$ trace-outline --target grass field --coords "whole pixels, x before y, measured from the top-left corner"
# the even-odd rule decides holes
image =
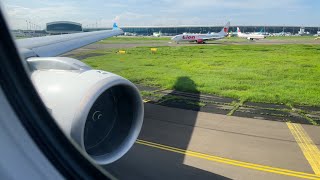
[[[16,39],[26,39],[31,37],[13,37]]]
[[[230,45],[212,46],[201,45],[197,46],[159,47],[157,53],[153,54],[150,51],[150,47],[141,47],[126,49],[127,54],[118,54],[116,50],[100,50],[93,52],[104,54],[102,55],[85,59],[84,62],[96,68],[112,72],[121,75],[135,83],[169,89],[175,89],[183,91],[198,91],[204,93],[236,98],[245,101],[279,103],[294,105],[320,105],[320,45]],[[182,77],[187,77],[192,80],[197,89],[190,89],[190,82],[179,82],[177,87],[176,80]]]

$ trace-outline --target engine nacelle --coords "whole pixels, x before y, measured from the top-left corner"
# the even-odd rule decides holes
[[[199,44],[204,43],[203,39],[198,39],[197,42]]]
[[[35,86],[51,114],[67,136],[71,137],[97,164],[108,164],[113,162],[121,157],[132,147],[138,136],[142,126],[144,112],[142,99],[137,88],[129,81],[117,75],[107,72],[98,70],[94,70],[85,64],[75,59],[62,57],[53,57],[51,58],[31,58],[27,60],[32,71],[31,78]]]

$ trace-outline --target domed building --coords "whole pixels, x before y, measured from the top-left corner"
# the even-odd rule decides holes
[[[54,21],[56,22],[51,22],[46,24],[46,32],[50,34],[65,34],[78,33],[83,31],[82,27],[83,26],[79,23],[68,21]]]

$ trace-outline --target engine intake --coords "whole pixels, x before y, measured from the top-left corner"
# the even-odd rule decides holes
[[[128,87],[124,86],[116,86],[109,89],[102,93],[94,103],[90,110],[85,123],[84,132],[84,145],[85,149],[90,155],[95,156],[100,156],[111,153],[117,148],[118,148],[128,135],[133,123],[133,119],[136,119],[135,114],[136,109],[133,108],[135,103],[132,101],[136,98],[132,96],[131,91]]]
[[[143,105],[141,97],[136,87],[129,81],[119,76],[105,71],[93,70],[90,67],[79,61],[74,59],[61,57],[53,58],[32,58],[28,59],[28,63],[32,71],[31,78],[44,102],[47,107],[56,121],[60,126],[67,136],[71,137],[97,164],[108,164],[113,162],[120,158],[131,148],[138,136],[142,126],[143,118]]]

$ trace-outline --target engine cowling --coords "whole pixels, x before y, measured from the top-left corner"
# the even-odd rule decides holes
[[[197,39],[197,43],[199,44],[204,43],[203,39]]]
[[[27,60],[29,65],[32,70],[31,78],[49,111],[58,124],[66,134],[71,138],[98,164],[108,164],[113,162],[120,158],[129,150],[136,140],[141,129],[143,120],[143,105],[141,97],[137,88],[129,81],[119,76],[112,73],[98,70],[94,70],[85,64],[77,60],[63,57],[55,57],[53,58],[31,58]]]

